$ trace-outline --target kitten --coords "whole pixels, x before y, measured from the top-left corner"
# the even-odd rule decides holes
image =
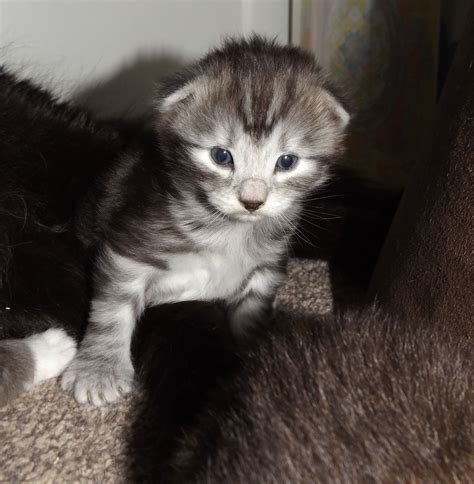
[[[123,153],[101,176],[96,178],[78,217],[78,236],[85,246],[95,249],[93,293],[87,331],[77,355],[62,376],[62,387],[74,393],[77,402],[98,405],[112,402],[131,390],[134,374],[130,353],[130,345],[136,322],[148,306],[192,300],[221,302],[225,305],[232,329],[237,334],[246,334],[268,315],[277,289],[284,277],[288,246],[305,197],[328,180],[332,159],[342,151],[344,133],[350,117],[328,86],[314,57],[297,48],[280,46],[255,37],[249,40],[229,41],[163,86],[156,104],[155,144]]]
[[[449,482],[474,482],[474,443],[473,430],[474,406],[472,378],[474,368],[469,341],[456,340],[439,327],[421,327],[390,319],[373,310],[324,319],[294,322],[294,318],[284,317],[254,347],[241,354],[241,367],[215,391],[193,423],[184,431],[164,482],[216,483]],[[288,318],[293,322],[288,332]]]
[[[2,373],[0,392],[7,400],[36,381],[61,373],[83,333],[89,295],[86,270],[92,257],[93,287],[88,329],[81,348],[62,379],[63,388],[73,391],[78,402],[90,401],[97,405],[113,401],[131,388],[134,372],[130,357],[130,342],[136,321],[146,306],[188,300],[220,301],[226,305],[233,330],[242,335],[268,314],[276,290],[284,276],[287,250],[304,198],[327,181],[332,159],[342,151],[344,134],[349,116],[333,94],[312,55],[291,47],[281,47],[256,37],[246,41],[231,41],[164,85],[157,101],[155,130],[150,134],[122,123],[98,122],[81,110],[55,101],[47,92],[0,69],[0,163],[2,171],[0,224],[1,232],[2,310],[0,314]],[[40,373],[43,362],[53,370]]]

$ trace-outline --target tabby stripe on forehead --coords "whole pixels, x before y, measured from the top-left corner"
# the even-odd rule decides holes
[[[239,90],[241,98],[237,106],[237,112],[241,119],[243,127],[245,132],[257,138],[268,134],[274,124],[269,125],[267,113],[272,101],[272,92],[266,89],[262,89],[262,84],[266,86],[268,83],[264,80],[247,77],[242,83]]]
[[[274,79],[273,84],[273,95],[267,110],[266,125],[270,127],[273,127],[277,119],[281,116],[282,111],[281,107],[285,100],[286,85]]]
[[[252,101],[252,88],[251,81],[248,77],[243,83],[242,89],[243,101],[242,106],[243,104],[243,113],[245,116],[244,121],[244,125],[248,126],[252,126],[254,123],[254,116],[253,118],[254,110],[254,104]]]

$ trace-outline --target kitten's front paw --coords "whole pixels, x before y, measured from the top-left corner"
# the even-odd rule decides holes
[[[72,392],[77,402],[81,404],[89,403],[99,407],[116,401],[122,396],[128,393],[132,390],[134,374],[134,370],[131,362],[124,362],[118,359],[110,361],[101,361],[81,356],[80,352],[63,374],[61,384],[62,388],[67,391]]]

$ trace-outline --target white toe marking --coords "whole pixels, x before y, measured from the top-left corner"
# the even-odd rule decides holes
[[[25,342],[29,347],[32,353],[35,363],[34,382],[35,384],[41,381],[56,377],[61,374],[66,367],[76,354],[76,342],[61,329],[52,328],[44,332],[25,338]]]

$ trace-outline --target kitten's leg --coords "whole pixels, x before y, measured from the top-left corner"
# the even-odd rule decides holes
[[[243,337],[249,333],[260,323],[271,316],[273,302],[278,288],[285,278],[284,272],[279,268],[263,266],[254,270],[246,283],[242,292],[235,298],[229,302],[230,322],[232,332],[239,337]]]
[[[0,405],[3,405],[17,397],[21,392],[30,388],[39,382],[59,376],[73,358],[76,352],[76,342],[61,329],[52,328],[41,333],[22,339],[9,339],[0,341]]]
[[[146,282],[146,266],[139,264],[108,249],[97,266],[95,277],[95,296],[92,302],[87,331],[76,357],[64,373],[62,380],[62,388],[72,392],[79,403],[89,403],[99,406],[116,401],[122,395],[131,391],[133,382],[134,371],[131,359],[131,341],[136,322],[144,309],[144,293]]]

